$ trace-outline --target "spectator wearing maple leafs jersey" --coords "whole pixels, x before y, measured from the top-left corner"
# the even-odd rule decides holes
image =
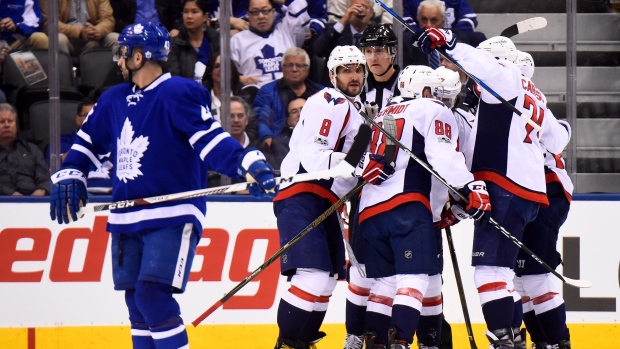
[[[274,0],[250,0],[248,10],[248,15],[250,23],[250,29],[239,32],[231,38],[231,56],[242,76],[241,80],[244,85],[256,84],[260,87],[282,77],[282,59],[287,47],[301,47],[309,30],[310,18],[307,10],[308,6],[306,0],[299,0],[287,1],[288,11],[281,21],[275,24]]]

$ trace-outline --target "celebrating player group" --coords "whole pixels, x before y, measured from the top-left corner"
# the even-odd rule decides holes
[[[302,182],[279,181],[262,153],[254,148],[245,149],[210,115],[211,93],[195,82],[166,73],[161,69],[170,49],[170,34],[159,24],[144,22],[130,25],[119,36],[116,58],[127,82],[105,92],[88,115],[60,170],[52,175],[51,218],[63,224],[78,219],[79,208],[87,203],[85,174],[91,166],[101,167],[96,154],[111,152],[116,162],[112,198],[117,201],[205,189],[208,169],[236,178],[248,180],[251,195],[271,195],[281,244],[287,248],[279,255],[282,274],[290,278],[290,286],[279,301],[277,316],[279,334],[274,348],[311,349],[326,335],[320,329],[338,280],[348,280],[345,349],[407,349],[416,335],[419,348],[442,348],[442,328],[449,326],[443,318],[442,285],[443,255],[441,230],[466,219],[475,219],[472,258],[474,277],[491,348],[526,348],[525,326],[534,348],[571,348],[565,308],[554,269],[562,262],[556,247],[559,230],[567,216],[573,188],[560,155],[570,138],[570,125],[555,118],[546,105],[546,98],[531,79],[535,68],[531,55],[518,51],[508,37],[492,37],[475,48],[458,42],[450,30],[430,28],[420,32],[414,46],[426,54],[444,54],[443,67],[395,66],[397,39],[390,25],[369,26],[360,39],[361,50],[355,46],[337,46],[326,61],[332,87],[323,88],[308,99],[290,138],[290,151],[281,164],[282,177],[331,170],[343,162],[363,124],[371,125],[372,137],[352,174]],[[189,342],[178,304],[172,295],[185,289],[206,211],[206,200],[199,196],[111,210],[107,226],[112,236],[112,266],[115,289],[124,291],[134,349],[189,348]],[[349,214],[350,239],[343,239],[343,215],[337,211],[316,221],[345,195],[352,196]],[[299,240],[296,235],[310,225],[313,230]],[[475,80],[483,82],[486,89],[480,89]]]

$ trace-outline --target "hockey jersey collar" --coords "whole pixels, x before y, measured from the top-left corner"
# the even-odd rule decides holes
[[[153,89],[163,82],[171,78],[171,74],[169,73],[164,73],[148,85],[143,90],[142,88],[142,92],[145,92]],[[132,88],[132,91],[135,93],[137,89],[137,85],[135,83]]]

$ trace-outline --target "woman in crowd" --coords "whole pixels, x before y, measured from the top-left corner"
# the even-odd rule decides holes
[[[179,35],[172,39],[172,47],[168,57],[168,71],[173,75],[177,75],[193,79],[199,83],[202,83],[207,63],[212,55],[219,50],[219,33],[214,29],[207,25],[208,17],[208,0],[184,0],[182,17],[183,25],[179,31]]]

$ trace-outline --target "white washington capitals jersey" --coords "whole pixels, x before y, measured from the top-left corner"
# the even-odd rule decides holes
[[[571,135],[567,127],[561,126],[550,129],[544,130],[543,137],[541,137],[541,142],[546,151],[544,155],[545,157],[545,166],[546,184],[557,182],[561,184],[568,200],[571,201],[574,187],[572,182],[565,168],[565,162],[560,153],[553,153],[547,149],[547,144],[552,143],[556,146],[560,144],[568,144]]]
[[[179,77],[172,77],[168,73],[162,75],[142,90],[138,90],[134,85],[126,83],[112,87],[103,94],[84,122],[63,164],[63,168],[76,168],[87,174],[90,165],[102,166],[95,155],[111,151],[114,159],[112,200],[116,201],[156,196],[206,188],[208,169],[236,178],[237,162],[243,150],[240,144],[221,128],[220,124],[212,118],[209,108],[210,98],[208,91],[191,80]],[[200,232],[206,212],[206,199],[202,197],[131,208],[114,210],[109,214],[108,231],[122,233],[194,222]]]
[[[256,33],[251,30],[244,30],[232,36],[230,44],[231,58],[236,64],[240,75],[260,77],[259,87],[282,77],[281,61],[286,50],[290,47],[301,47],[308,32],[311,19],[307,11],[307,0],[295,0],[288,7],[288,11],[282,20],[275,25],[272,31],[262,34]]]
[[[333,152],[348,153],[361,124],[365,121],[355,107],[342,93],[332,88],[325,88],[309,98],[302,109],[299,122],[294,129],[289,143],[290,151],[283,160],[281,166],[281,174],[283,178],[299,173],[305,173],[326,170],[335,165],[332,158]],[[335,178],[333,179],[282,185],[279,192],[274,200],[281,200],[301,192],[312,192],[333,202],[348,192],[357,182],[357,178]]]
[[[547,204],[543,155],[544,151],[539,141],[541,134],[523,120],[486,90],[482,90],[477,115],[473,122],[471,134],[464,150],[468,165],[476,179],[493,182],[511,193],[531,201]],[[544,95],[539,91],[529,79],[521,75],[520,69],[512,63],[505,60],[497,60],[488,52],[461,43],[448,53],[462,65],[464,69],[477,77],[534,122],[542,127],[544,133],[554,119],[548,112]]]
[[[463,154],[456,151],[458,132],[453,114],[442,102],[428,98],[419,98],[388,105],[378,114],[375,121],[382,126],[384,115],[394,115],[397,133],[396,138],[418,158],[428,164],[453,187],[460,188],[474,179],[472,174],[467,170]],[[395,158],[395,171],[392,176],[379,185],[367,185],[363,188],[360,201],[359,223],[366,219],[405,203],[415,201],[422,202],[433,213],[434,221],[438,221],[443,206],[448,196],[447,188],[438,181],[434,184],[431,173],[401,149],[397,150]],[[372,127],[371,153],[383,155],[385,151],[385,136],[378,129]]]

